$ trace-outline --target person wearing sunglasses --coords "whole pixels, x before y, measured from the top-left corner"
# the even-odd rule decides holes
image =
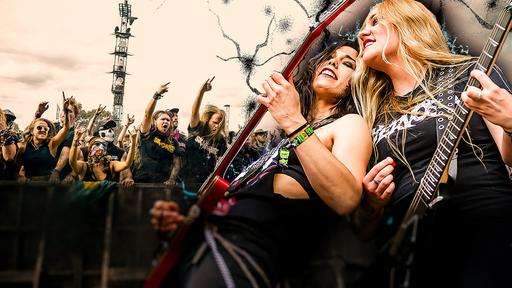
[[[25,133],[24,141],[20,143],[18,158],[20,162],[21,167],[19,171],[18,180],[23,183],[29,180],[40,180],[44,181],[49,180],[50,175],[54,173],[54,169],[58,161],[58,146],[64,141],[69,130],[70,117],[68,112],[69,98],[64,101],[65,116],[60,130],[53,136],[54,126],[51,121],[44,118],[38,118],[32,121]]]

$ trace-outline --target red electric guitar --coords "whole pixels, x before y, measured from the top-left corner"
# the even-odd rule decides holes
[[[151,271],[144,284],[144,288],[156,288],[161,286],[166,278],[179,261],[183,241],[187,234],[189,228],[193,221],[198,217],[200,213],[210,213],[216,208],[218,201],[224,197],[229,185],[229,184],[223,177],[227,169],[249,136],[267,111],[265,106],[259,105],[245,126],[223,156],[219,160],[213,172],[206,180],[200,188],[198,192],[199,199],[189,210],[186,219],[182,225],[175,231],[174,235],[170,241],[168,250],[164,253],[156,267]],[[315,40],[319,37],[327,26],[342,12],[355,1],[353,0],[345,0],[332,4],[319,18],[315,26],[312,26],[305,39],[293,56],[282,73],[286,80],[293,74],[292,73],[302,60]]]

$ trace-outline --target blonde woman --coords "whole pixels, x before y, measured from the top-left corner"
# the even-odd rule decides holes
[[[16,155],[17,149],[16,143],[17,137],[15,133],[8,128],[6,117],[2,109],[0,107],[0,145],[1,149],[0,158],[0,180],[15,180],[15,165],[14,160]]]
[[[186,161],[181,172],[182,178],[185,183],[185,189],[195,193],[209,175],[213,170],[217,160],[227,150],[226,130],[226,115],[224,111],[213,105],[206,105],[200,116],[199,111],[204,94],[212,89],[212,83],[214,76],[203,84],[193,104],[192,109],[191,117],[188,129],[189,136],[187,140],[184,161]]]
[[[373,131],[374,153],[377,163],[364,178],[365,200],[358,214],[360,221],[368,227],[372,225],[384,228],[400,222],[418,183],[423,176],[437,146],[436,122],[453,111],[453,107],[461,102],[476,112],[458,148],[458,166],[454,187],[433,213],[426,216],[415,254],[411,287],[504,287],[509,285],[508,274],[512,257],[512,185],[504,163],[512,164],[512,96],[503,76],[496,73],[491,79],[480,71],[471,71],[475,61],[469,57],[450,54],[439,25],[430,11],[418,2],[410,0],[390,0],[374,5],[359,32],[360,56],[353,80],[353,90],[359,99],[361,111]],[[461,94],[470,72],[482,85],[482,89],[470,87],[467,93]],[[381,282],[373,285],[385,285]]]
[[[48,180],[50,176],[54,172],[58,159],[58,146],[64,141],[69,130],[70,117],[69,113],[70,99],[65,99],[63,107],[64,113],[62,127],[53,137],[52,133],[54,127],[50,120],[42,118],[38,118],[32,121],[28,127],[24,141],[20,143],[19,147],[18,158],[22,167],[19,172],[18,181],[23,182],[30,180]]]

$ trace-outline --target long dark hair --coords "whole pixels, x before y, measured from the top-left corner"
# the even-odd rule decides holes
[[[312,114],[316,97],[315,93],[312,88],[312,83],[316,69],[322,63],[328,60],[331,56],[339,47],[346,46],[351,47],[358,51],[358,46],[357,42],[345,40],[346,41],[335,42],[329,45],[320,53],[308,61],[304,68],[304,72],[300,73],[295,85],[300,96],[301,110],[302,115],[309,121],[312,121],[313,115]],[[337,118],[349,113],[355,113],[356,109],[351,94],[351,89],[346,89],[343,95],[340,95],[340,99],[333,108],[333,115]]]

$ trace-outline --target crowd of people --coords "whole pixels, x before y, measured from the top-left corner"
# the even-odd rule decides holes
[[[23,184],[29,181],[48,181],[53,184],[70,184],[77,180],[86,181],[101,181],[105,180],[118,182],[125,187],[129,187],[136,183],[163,183],[168,186],[182,188],[192,193],[196,193],[201,184],[213,170],[217,160],[227,149],[226,113],[214,105],[206,105],[200,114],[201,104],[204,94],[212,89],[213,78],[207,80],[201,88],[194,102],[187,136],[178,129],[178,108],[164,109],[155,111],[158,102],[168,90],[168,84],[160,86],[149,101],[141,124],[137,127],[129,128],[134,125],[134,115],[128,114],[120,128],[113,119],[107,119],[102,123],[97,123],[106,106],[100,105],[86,122],[88,127],[75,127],[80,110],[77,98],[64,96],[58,124],[42,117],[49,105],[45,102],[39,103],[32,122],[23,132],[16,129],[14,113],[7,109],[0,111],[0,139],[2,146],[2,156],[0,160],[0,180],[16,180]],[[230,169],[230,174],[235,175],[260,155],[267,145],[267,132],[259,129],[246,144],[242,151],[251,151],[249,159],[237,159]]]
[[[489,76],[475,68],[476,58],[451,53],[435,16],[423,4],[412,0],[386,0],[371,9],[362,26],[355,42],[345,41],[333,43],[306,63],[306,69],[296,78],[285,79],[280,73],[274,73],[262,83],[265,94],[258,96],[258,102],[267,107],[284,137],[274,147],[270,147],[269,132],[261,129],[255,131],[225,176],[232,181],[228,195],[230,207],[221,214],[204,215],[192,228],[179,265],[167,278],[179,287],[276,287],[299,263],[326,231],[324,224],[341,215],[349,215],[360,237],[374,239],[391,235],[411,202],[415,189],[424,175],[438,144],[439,123],[447,120],[457,106],[475,111],[457,151],[456,174],[451,174],[453,185],[435,210],[424,217],[407,281],[413,287],[506,287],[512,252],[512,182],[507,166],[512,165],[512,97],[510,85],[498,67]],[[156,110],[158,102],[168,90],[168,83],[160,86],[149,101],[141,125],[130,131],[134,118],[129,115],[115,138],[116,122],[109,120],[94,129],[96,119],[104,107],[100,106],[86,128],[75,127],[78,106],[76,99],[64,97],[59,124],[42,118],[46,104],[39,106],[33,121],[20,136],[12,128],[14,114],[7,109],[0,113],[1,147],[0,180],[45,180],[59,182],[113,180],[127,187],[137,183],[160,183],[196,193],[228,146],[229,138],[226,129],[226,112],[209,104],[200,113],[203,96],[212,89],[213,76],[203,84],[193,102],[187,136],[178,129],[178,108]],[[185,220],[183,207],[174,202],[161,200],[155,203],[151,212],[151,223],[159,232],[173,232]],[[365,287],[388,287],[389,277],[382,265],[370,270],[361,285]],[[462,92],[469,77],[475,78],[482,87],[471,87]]]

